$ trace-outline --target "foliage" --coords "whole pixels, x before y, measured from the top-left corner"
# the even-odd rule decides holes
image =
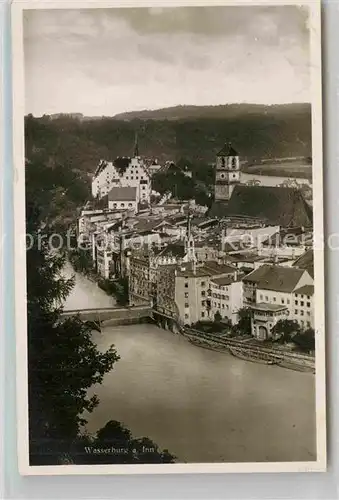
[[[77,248],[68,252],[68,257],[73,267],[76,272],[80,272],[85,275],[87,275],[93,272],[93,263],[91,249]]]
[[[284,320],[279,320],[276,324],[272,329],[272,333],[273,337],[280,343],[287,343],[293,340],[296,334],[300,333],[300,327],[297,321],[286,319],[282,319]]]
[[[251,309],[247,307],[244,307],[238,310],[238,321],[233,327],[233,333],[239,335],[250,335],[251,333],[251,321],[252,313]]]
[[[129,303],[129,299],[128,278],[120,278],[119,280],[115,281],[108,280],[104,279],[100,279],[98,282],[99,287],[107,293],[115,297],[118,305],[123,306],[127,305]]]
[[[78,464],[116,464],[147,463],[174,463],[175,457],[166,450],[161,451],[155,443],[148,438],[144,437],[140,438],[134,438],[129,430],[119,422],[111,420],[100,430],[94,438],[84,436],[75,443],[72,448],[71,456],[74,462]]]
[[[222,321],[222,317],[219,311],[217,311],[214,316],[214,320],[216,323],[220,323]]]
[[[315,350],[315,333],[314,329],[310,328],[302,332],[298,332],[293,338],[293,341],[299,350],[303,352],[311,352]]]

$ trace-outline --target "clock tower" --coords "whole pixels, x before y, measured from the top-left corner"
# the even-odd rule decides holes
[[[232,146],[231,143],[225,143],[224,147],[218,152],[216,159],[215,186],[215,201],[229,201],[235,186],[240,183],[240,168],[239,155]]]

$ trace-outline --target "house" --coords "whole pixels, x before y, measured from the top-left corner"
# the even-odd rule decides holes
[[[314,285],[304,285],[294,291],[294,306],[292,309],[292,318],[297,321],[302,329],[314,328]]]
[[[290,309],[292,305],[292,295],[295,289],[304,285],[313,285],[313,279],[306,270],[291,267],[276,265],[269,265],[265,264],[243,278],[244,292],[244,305],[250,305],[263,302],[284,305],[288,305]]]
[[[243,282],[235,271],[234,275],[218,278],[211,278],[211,316],[213,317],[218,312],[221,316],[223,320],[228,319],[233,324],[238,323],[238,312],[243,306]]]
[[[123,210],[127,210],[135,212],[137,211],[137,187],[112,187],[108,193],[108,208],[110,209]]]
[[[252,313],[251,324],[251,332],[253,336],[258,340],[264,341],[272,336],[272,330],[276,324],[280,320],[287,319],[288,315],[288,308],[283,305],[267,303],[259,303],[251,306]]]
[[[313,249],[308,249],[308,250],[294,261],[293,266],[293,267],[307,270],[309,274],[313,277],[314,277],[314,254]]]
[[[217,278],[225,277],[230,278],[236,276],[236,269],[232,266],[225,264],[219,264],[215,262],[207,262],[202,266],[197,266],[191,262],[178,267],[176,275],[175,300],[178,308],[179,320],[186,325],[190,325],[202,320],[213,320],[211,300],[212,302],[211,280]]]

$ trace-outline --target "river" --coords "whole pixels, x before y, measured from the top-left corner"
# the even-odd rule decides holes
[[[278,186],[287,181],[295,181],[299,185],[306,185],[312,188],[312,184],[310,180],[306,178],[298,178],[288,177],[276,176],[272,176],[242,172],[241,175],[241,181],[244,185],[250,181],[257,181],[263,186]]]
[[[99,406],[87,418],[89,432],[94,433],[111,419],[120,421],[131,430],[135,437],[147,436],[160,446],[178,457],[178,462],[223,462],[306,461],[315,459],[315,400],[314,375],[241,360],[228,355],[207,350],[191,345],[185,338],[151,325],[138,325],[104,328],[101,333],[94,333],[93,337],[99,349],[104,351],[113,343],[121,357],[110,373],[106,374],[102,384],[92,387],[89,394],[98,394],[100,401]],[[112,300],[93,283],[77,274],[75,288],[65,305],[66,309],[89,307],[105,307]]]

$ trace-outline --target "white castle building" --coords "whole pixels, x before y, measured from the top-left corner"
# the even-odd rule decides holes
[[[136,202],[149,204],[151,192],[151,179],[147,168],[143,160],[139,155],[138,140],[136,136],[136,138],[133,157],[119,157],[112,162],[101,160],[96,170],[92,180],[92,197],[100,199],[107,195],[112,188],[123,187],[136,187]]]

